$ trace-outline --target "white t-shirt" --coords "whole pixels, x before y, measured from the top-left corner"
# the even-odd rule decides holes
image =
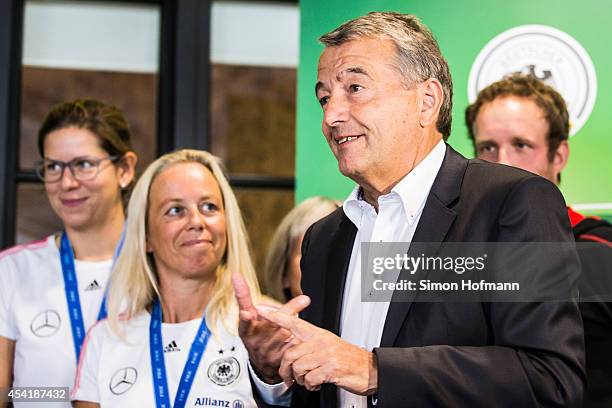
[[[149,326],[151,318],[149,312],[143,312],[131,319],[121,323],[125,339],[120,339],[111,329],[107,320],[102,321],[91,329],[84,344],[80,361],[72,400],[96,402],[102,407],[155,407],[155,401],[149,344]],[[240,338],[236,335],[229,334],[220,323],[215,335],[211,336],[201,360],[185,406],[190,407],[224,406],[234,408],[255,407],[247,366],[248,354]],[[190,348],[201,322],[200,318],[186,322],[174,324],[162,323],[162,338],[170,404],[174,404],[174,399]]]
[[[16,341],[14,358],[13,385],[17,387],[53,386],[73,388],[77,365],[59,254],[53,235],[48,238],[8,249],[0,253],[0,336]],[[91,262],[75,260],[75,265],[85,329],[95,324],[113,261]],[[20,407],[41,407],[39,402],[15,404]],[[44,404],[56,407],[71,407],[69,402]]]

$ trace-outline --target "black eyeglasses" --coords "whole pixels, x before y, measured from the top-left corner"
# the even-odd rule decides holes
[[[79,181],[86,181],[94,179],[98,174],[100,170],[100,165],[103,161],[108,160],[114,162],[121,157],[116,155],[102,158],[84,157],[78,157],[68,162],[44,159],[35,163],[37,176],[44,182],[51,183],[61,180],[64,173],[65,168],[68,167],[73,178]]]

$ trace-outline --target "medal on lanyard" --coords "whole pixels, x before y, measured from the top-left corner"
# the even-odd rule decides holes
[[[159,299],[156,299],[152,310],[149,331],[150,351],[151,363],[156,404],[157,408],[183,408],[186,404],[188,395],[193,384],[198,366],[205,351],[211,333],[206,324],[205,316],[203,316],[195,338],[190,348],[188,357],[180,379],[173,406],[170,402],[162,341],[162,313]]]
[[[70,321],[73,340],[77,361],[78,361],[82,344],[85,336],[85,329],[78,289],[78,284],[74,260],[74,254],[67,235],[64,231],[61,236],[60,245],[60,258],[64,281],[64,285]],[[106,290],[102,300],[97,320],[105,318],[107,314],[106,305]],[[124,240],[124,232],[122,232],[121,238],[115,252],[113,259],[113,264],[121,248]]]

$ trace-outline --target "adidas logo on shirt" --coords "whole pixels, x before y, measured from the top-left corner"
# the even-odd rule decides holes
[[[163,348],[164,353],[180,351],[180,349],[177,344],[176,341],[172,340],[166,347],[165,345],[164,350]]]
[[[102,287],[98,284],[97,280],[94,279],[85,289],[85,291],[89,291],[102,289],[100,288]]]

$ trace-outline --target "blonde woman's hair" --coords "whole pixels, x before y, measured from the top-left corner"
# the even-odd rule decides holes
[[[213,290],[213,295],[207,307],[207,323],[213,333],[220,321],[231,334],[236,332],[238,317],[238,308],[231,280],[231,272],[238,272],[245,278],[255,302],[260,300],[260,292],[250,254],[246,231],[238,204],[217,157],[205,151],[184,149],[164,155],[150,164],[134,188],[128,207],[128,213],[124,246],[117,260],[112,274],[109,297],[109,323],[115,334],[124,337],[119,325],[119,319],[130,318],[150,307],[157,297],[163,303],[159,288],[159,281],[154,263],[146,251],[147,233],[147,218],[150,188],[156,177],[171,166],[181,163],[199,163],[211,171],[221,190],[226,221],[227,245],[223,258],[215,273],[216,281]]]
[[[338,202],[321,196],[316,196],[307,199],[290,211],[283,219],[277,228],[270,243],[266,258],[262,284],[264,293],[282,302],[288,301],[287,300],[283,290],[283,278],[286,274],[287,266],[292,248],[297,238],[302,236],[310,226],[320,219],[331,213],[342,204]]]

